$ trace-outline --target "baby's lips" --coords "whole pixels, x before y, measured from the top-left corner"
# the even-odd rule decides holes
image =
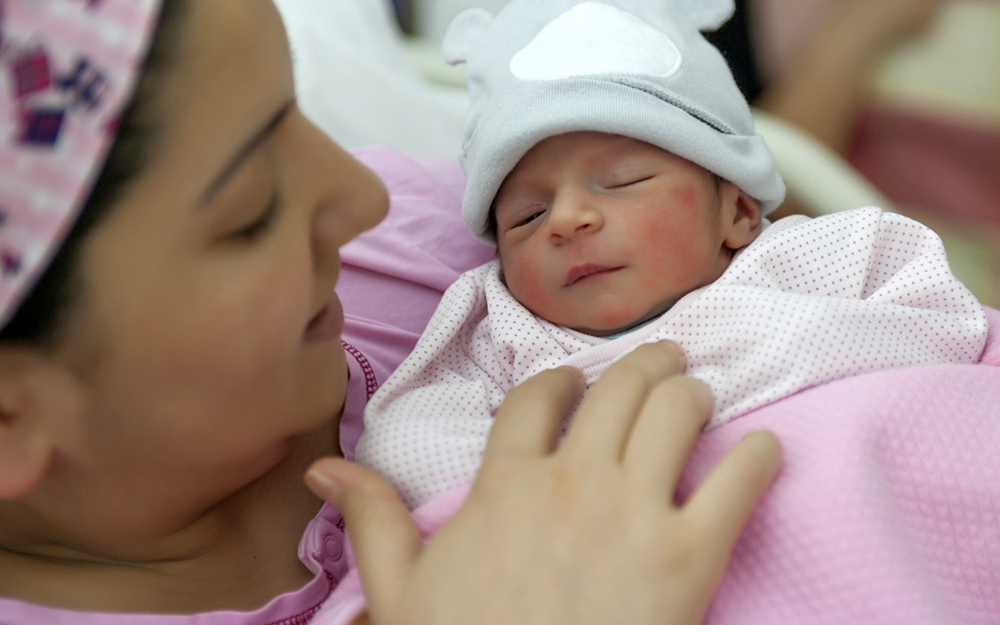
[[[584,279],[594,275],[616,271],[623,267],[611,267],[594,264],[585,264],[572,267],[568,273],[565,286],[570,286]]]

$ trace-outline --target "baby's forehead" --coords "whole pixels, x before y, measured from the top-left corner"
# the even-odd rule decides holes
[[[651,143],[630,136],[593,131],[575,131],[545,138],[534,144],[519,160],[506,176],[500,186],[500,192],[506,187],[527,181],[531,174],[569,166],[590,166],[598,168],[610,168],[636,158],[649,157],[665,165],[675,164],[702,168],[675,154]]]
[[[540,152],[557,152],[565,150],[579,150],[589,148],[611,156],[637,151],[653,151],[661,153],[671,154],[670,152],[644,140],[626,135],[588,130],[579,130],[545,137],[534,144],[525,154],[521,161],[532,154]]]

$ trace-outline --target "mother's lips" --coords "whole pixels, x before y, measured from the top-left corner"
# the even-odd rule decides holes
[[[344,327],[344,316],[342,306],[335,293],[327,303],[309,322],[304,332],[303,338],[307,343],[328,341],[339,337]]]
[[[595,275],[610,273],[623,268],[624,267],[611,267],[592,264],[586,264],[572,267],[568,273],[565,286],[570,286],[582,280]]]

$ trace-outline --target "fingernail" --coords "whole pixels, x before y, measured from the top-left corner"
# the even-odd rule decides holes
[[[309,469],[305,475],[304,480],[306,484],[314,493],[323,498],[333,498],[338,496],[340,492],[339,486],[327,476],[321,472],[315,469]]]

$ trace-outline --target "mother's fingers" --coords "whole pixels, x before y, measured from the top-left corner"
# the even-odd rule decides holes
[[[753,511],[776,476],[781,464],[783,452],[780,442],[772,432],[758,431],[749,434],[718,463],[684,506],[684,514],[691,517],[695,526],[703,528],[706,535],[713,537],[713,544],[724,550],[726,561],[738,537]]]
[[[537,374],[509,392],[497,413],[487,444],[484,463],[499,455],[537,455],[550,453],[555,446],[560,424],[579,399],[585,386],[583,377],[579,370],[563,367]]]
[[[664,341],[641,346],[610,367],[594,385],[586,399],[581,405],[563,445],[565,453],[587,459],[616,460],[620,458],[635,421],[653,388],[663,380],[682,373],[686,365],[686,360],[680,347],[672,342]]]
[[[704,426],[711,417],[714,404],[714,398],[708,385],[694,378],[677,376],[658,384],[651,393],[633,430],[627,446],[624,461],[630,473],[644,485],[650,496],[671,497],[696,440]]]

